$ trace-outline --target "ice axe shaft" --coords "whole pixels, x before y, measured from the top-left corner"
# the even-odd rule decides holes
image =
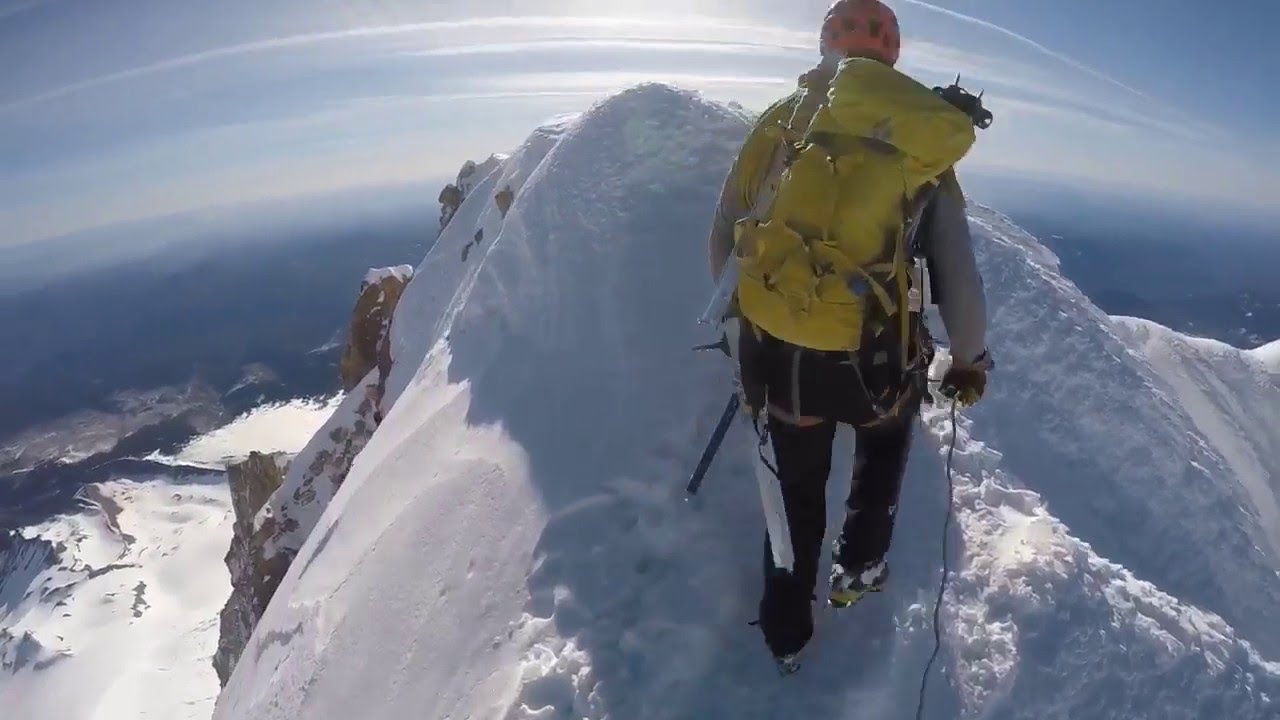
[[[692,495],[696,495],[731,425],[740,405],[740,398],[735,392],[730,398],[700,459],[687,484],[687,492]]]

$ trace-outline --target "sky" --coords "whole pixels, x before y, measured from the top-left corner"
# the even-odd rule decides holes
[[[605,95],[641,81],[664,81],[757,110],[792,90],[797,76],[817,61],[816,34],[829,0],[470,0],[185,0],[0,0],[0,248],[126,221],[346,188],[449,178],[465,160],[513,149],[538,123],[553,115],[583,110]],[[955,79],[984,96],[996,117],[961,170],[1066,182],[1104,192],[1135,194],[1234,213],[1280,217],[1273,194],[1280,185],[1280,138],[1274,128],[1280,95],[1269,90],[1280,75],[1280,54],[1270,37],[1280,22],[1280,2],[1237,0],[1229,10],[1182,0],[1079,0],[892,0],[906,39],[899,68],[930,85]]]

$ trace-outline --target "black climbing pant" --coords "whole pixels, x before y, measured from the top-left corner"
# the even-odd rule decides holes
[[[811,427],[800,427],[770,417],[769,425],[795,558],[794,571],[789,573],[774,566],[767,536],[764,555],[765,585],[760,605],[760,624],[770,651],[779,656],[797,653],[813,635],[812,607],[826,528],[826,486],[832,463],[832,449],[837,423],[830,421]],[[914,405],[893,420],[871,428],[856,430],[855,462],[843,529],[835,544],[834,559],[847,569],[855,571],[882,561],[889,549],[917,409]]]
[[[760,604],[760,622],[766,641],[776,656],[798,652],[812,636],[812,604],[826,528],[825,490],[831,468],[833,443],[838,422],[857,427],[855,464],[844,526],[835,544],[837,563],[854,572],[884,559],[890,544],[898,500],[919,405],[927,397],[927,369],[932,358],[932,340],[918,317],[910,351],[913,359],[905,373],[897,342],[890,333],[864,338],[861,353],[817,351],[789,344],[747,323],[739,337],[739,368],[745,396],[751,407],[769,406],[789,415],[826,418],[825,423],[803,428],[770,416],[768,422],[796,563],[791,573],[774,567],[767,539],[765,546],[765,588]]]

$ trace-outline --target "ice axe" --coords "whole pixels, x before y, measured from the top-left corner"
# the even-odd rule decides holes
[[[955,82],[951,85],[945,88],[938,86],[933,88],[943,99],[970,117],[975,127],[982,129],[988,129],[993,124],[993,114],[983,106],[984,89],[975,96],[960,86],[960,75],[957,75]]]

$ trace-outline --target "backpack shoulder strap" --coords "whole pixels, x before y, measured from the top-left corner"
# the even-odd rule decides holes
[[[829,86],[834,73],[820,65],[799,78],[799,89],[784,101],[787,112],[776,106],[766,113],[767,124],[763,131],[773,139],[770,161],[758,187],[749,218],[757,222],[764,222],[771,213],[783,172],[793,159],[795,149],[805,137],[813,118],[821,107],[827,105]]]

